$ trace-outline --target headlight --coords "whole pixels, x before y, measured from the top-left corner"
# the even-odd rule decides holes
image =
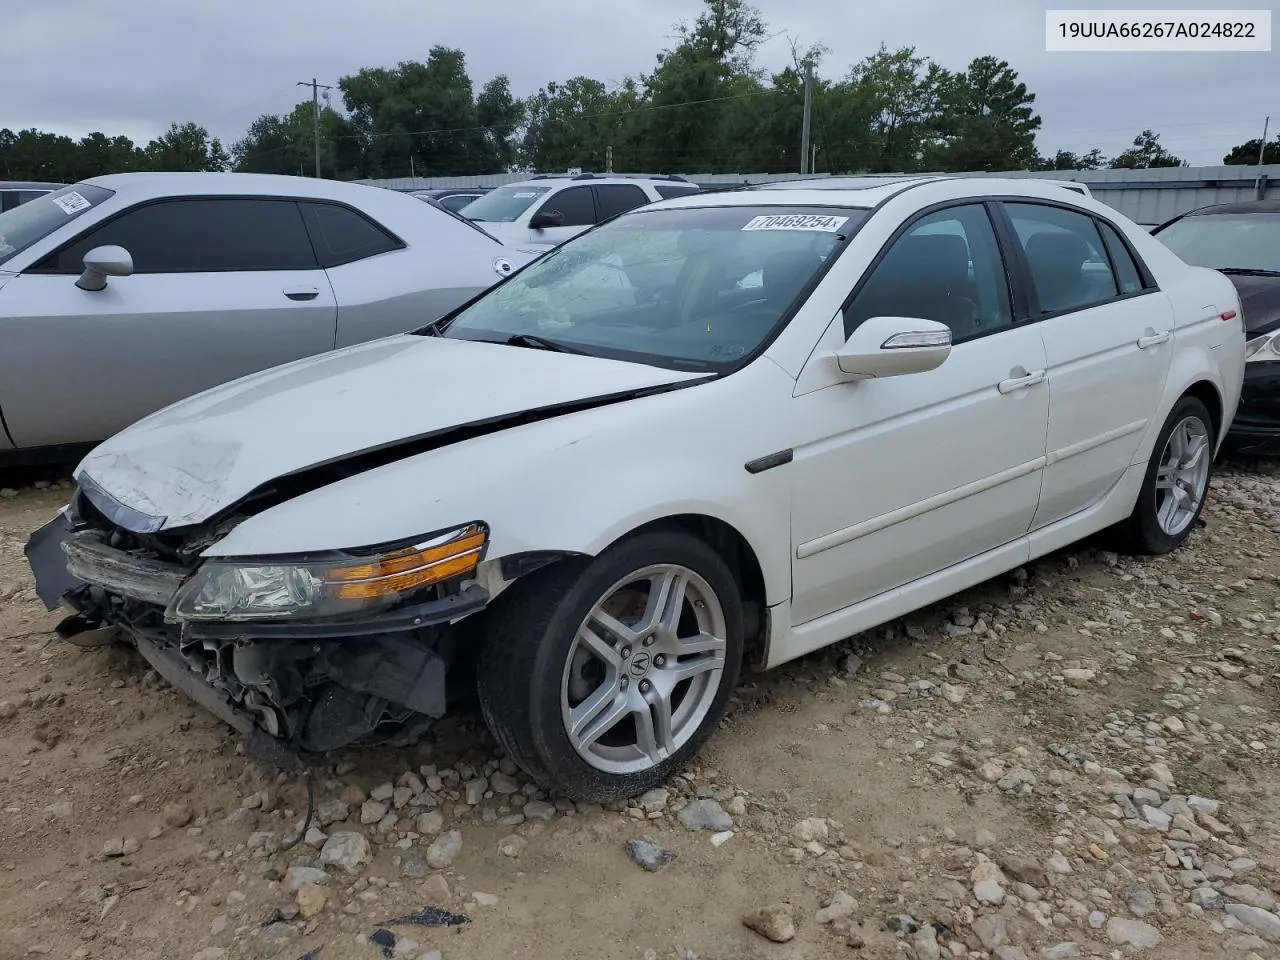
[[[1245,362],[1272,361],[1280,360],[1280,331],[1273,332],[1256,337],[1246,342],[1245,349]]]
[[[290,618],[319,618],[389,608],[418,589],[472,573],[482,558],[487,542],[488,529],[476,522],[401,548],[360,555],[342,555],[332,559],[291,561],[286,558],[268,563],[209,560],[178,590],[165,613],[166,621],[213,620],[233,621]]]

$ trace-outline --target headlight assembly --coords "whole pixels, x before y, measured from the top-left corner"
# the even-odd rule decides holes
[[[1273,332],[1256,337],[1246,342],[1245,349],[1245,362],[1273,361],[1280,360],[1280,331]]]
[[[334,559],[265,562],[209,560],[176,593],[164,616],[170,622],[189,620],[243,621],[289,618],[308,619],[372,612],[391,607],[421,588],[473,573],[484,553],[489,532],[483,524],[473,523],[404,547],[363,555],[341,555]]]

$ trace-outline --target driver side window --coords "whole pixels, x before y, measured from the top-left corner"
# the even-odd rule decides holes
[[[994,231],[984,206],[975,203],[946,208],[919,219],[889,246],[843,313],[846,337],[864,321],[875,316],[911,317],[944,323],[952,329],[953,342],[961,342],[1010,326],[1013,321],[1008,281]]]

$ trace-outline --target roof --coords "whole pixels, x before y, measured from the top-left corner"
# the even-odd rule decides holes
[[[579,182],[587,182],[598,185],[632,184],[649,182],[667,184],[673,183],[684,184],[695,190],[697,185],[681,177],[666,175],[625,175],[591,174],[567,175],[553,174],[532,176],[527,179],[501,185],[505,187],[550,186],[556,184],[570,185]]]
[[[1199,208],[1188,212],[1186,216],[1198,216],[1231,214],[1280,213],[1280,199],[1269,199],[1265,200],[1244,201],[1213,205]]]
[[[281,195],[339,200],[345,198],[353,201],[368,195],[371,190],[379,194],[391,193],[380,188],[325,179],[273,174],[194,172],[140,172],[105,175],[82,182],[121,192],[156,193],[170,195],[220,194]]]
[[[1077,203],[1095,209],[1101,209],[1098,202],[1080,193],[1064,190],[1060,182],[1033,178],[956,177],[938,176],[824,178],[806,183],[802,181],[755,185],[748,188],[725,191],[712,191],[664,200],[639,209],[644,210],[714,206],[761,206],[770,205],[871,208],[899,194],[920,189],[923,203],[984,196],[1009,196]],[[845,182],[827,185],[838,180]]]
[[[29,181],[0,181],[0,189],[11,190],[54,190],[59,189],[66,185],[62,183]]]

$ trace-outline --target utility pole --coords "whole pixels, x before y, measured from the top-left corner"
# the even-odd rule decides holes
[[[613,147],[609,144],[606,148],[606,167],[605,172],[609,174],[613,174]]]
[[[321,174],[320,151],[320,122],[319,89],[330,90],[332,86],[318,84],[317,78],[313,78],[310,82],[300,81],[296,85],[312,87],[313,96],[313,120],[315,163],[315,177],[320,178]]]
[[[812,101],[812,88],[813,72],[812,61],[808,60],[805,64],[803,113],[801,143],[801,159],[800,174],[808,173],[810,132]]]
[[[1266,140],[1269,128],[1269,115],[1264,120],[1264,125],[1260,147],[1258,163],[1259,169],[1255,185],[1255,198],[1261,200],[1265,198],[1265,193],[1266,189],[1264,175],[1262,169],[1265,158]]]

